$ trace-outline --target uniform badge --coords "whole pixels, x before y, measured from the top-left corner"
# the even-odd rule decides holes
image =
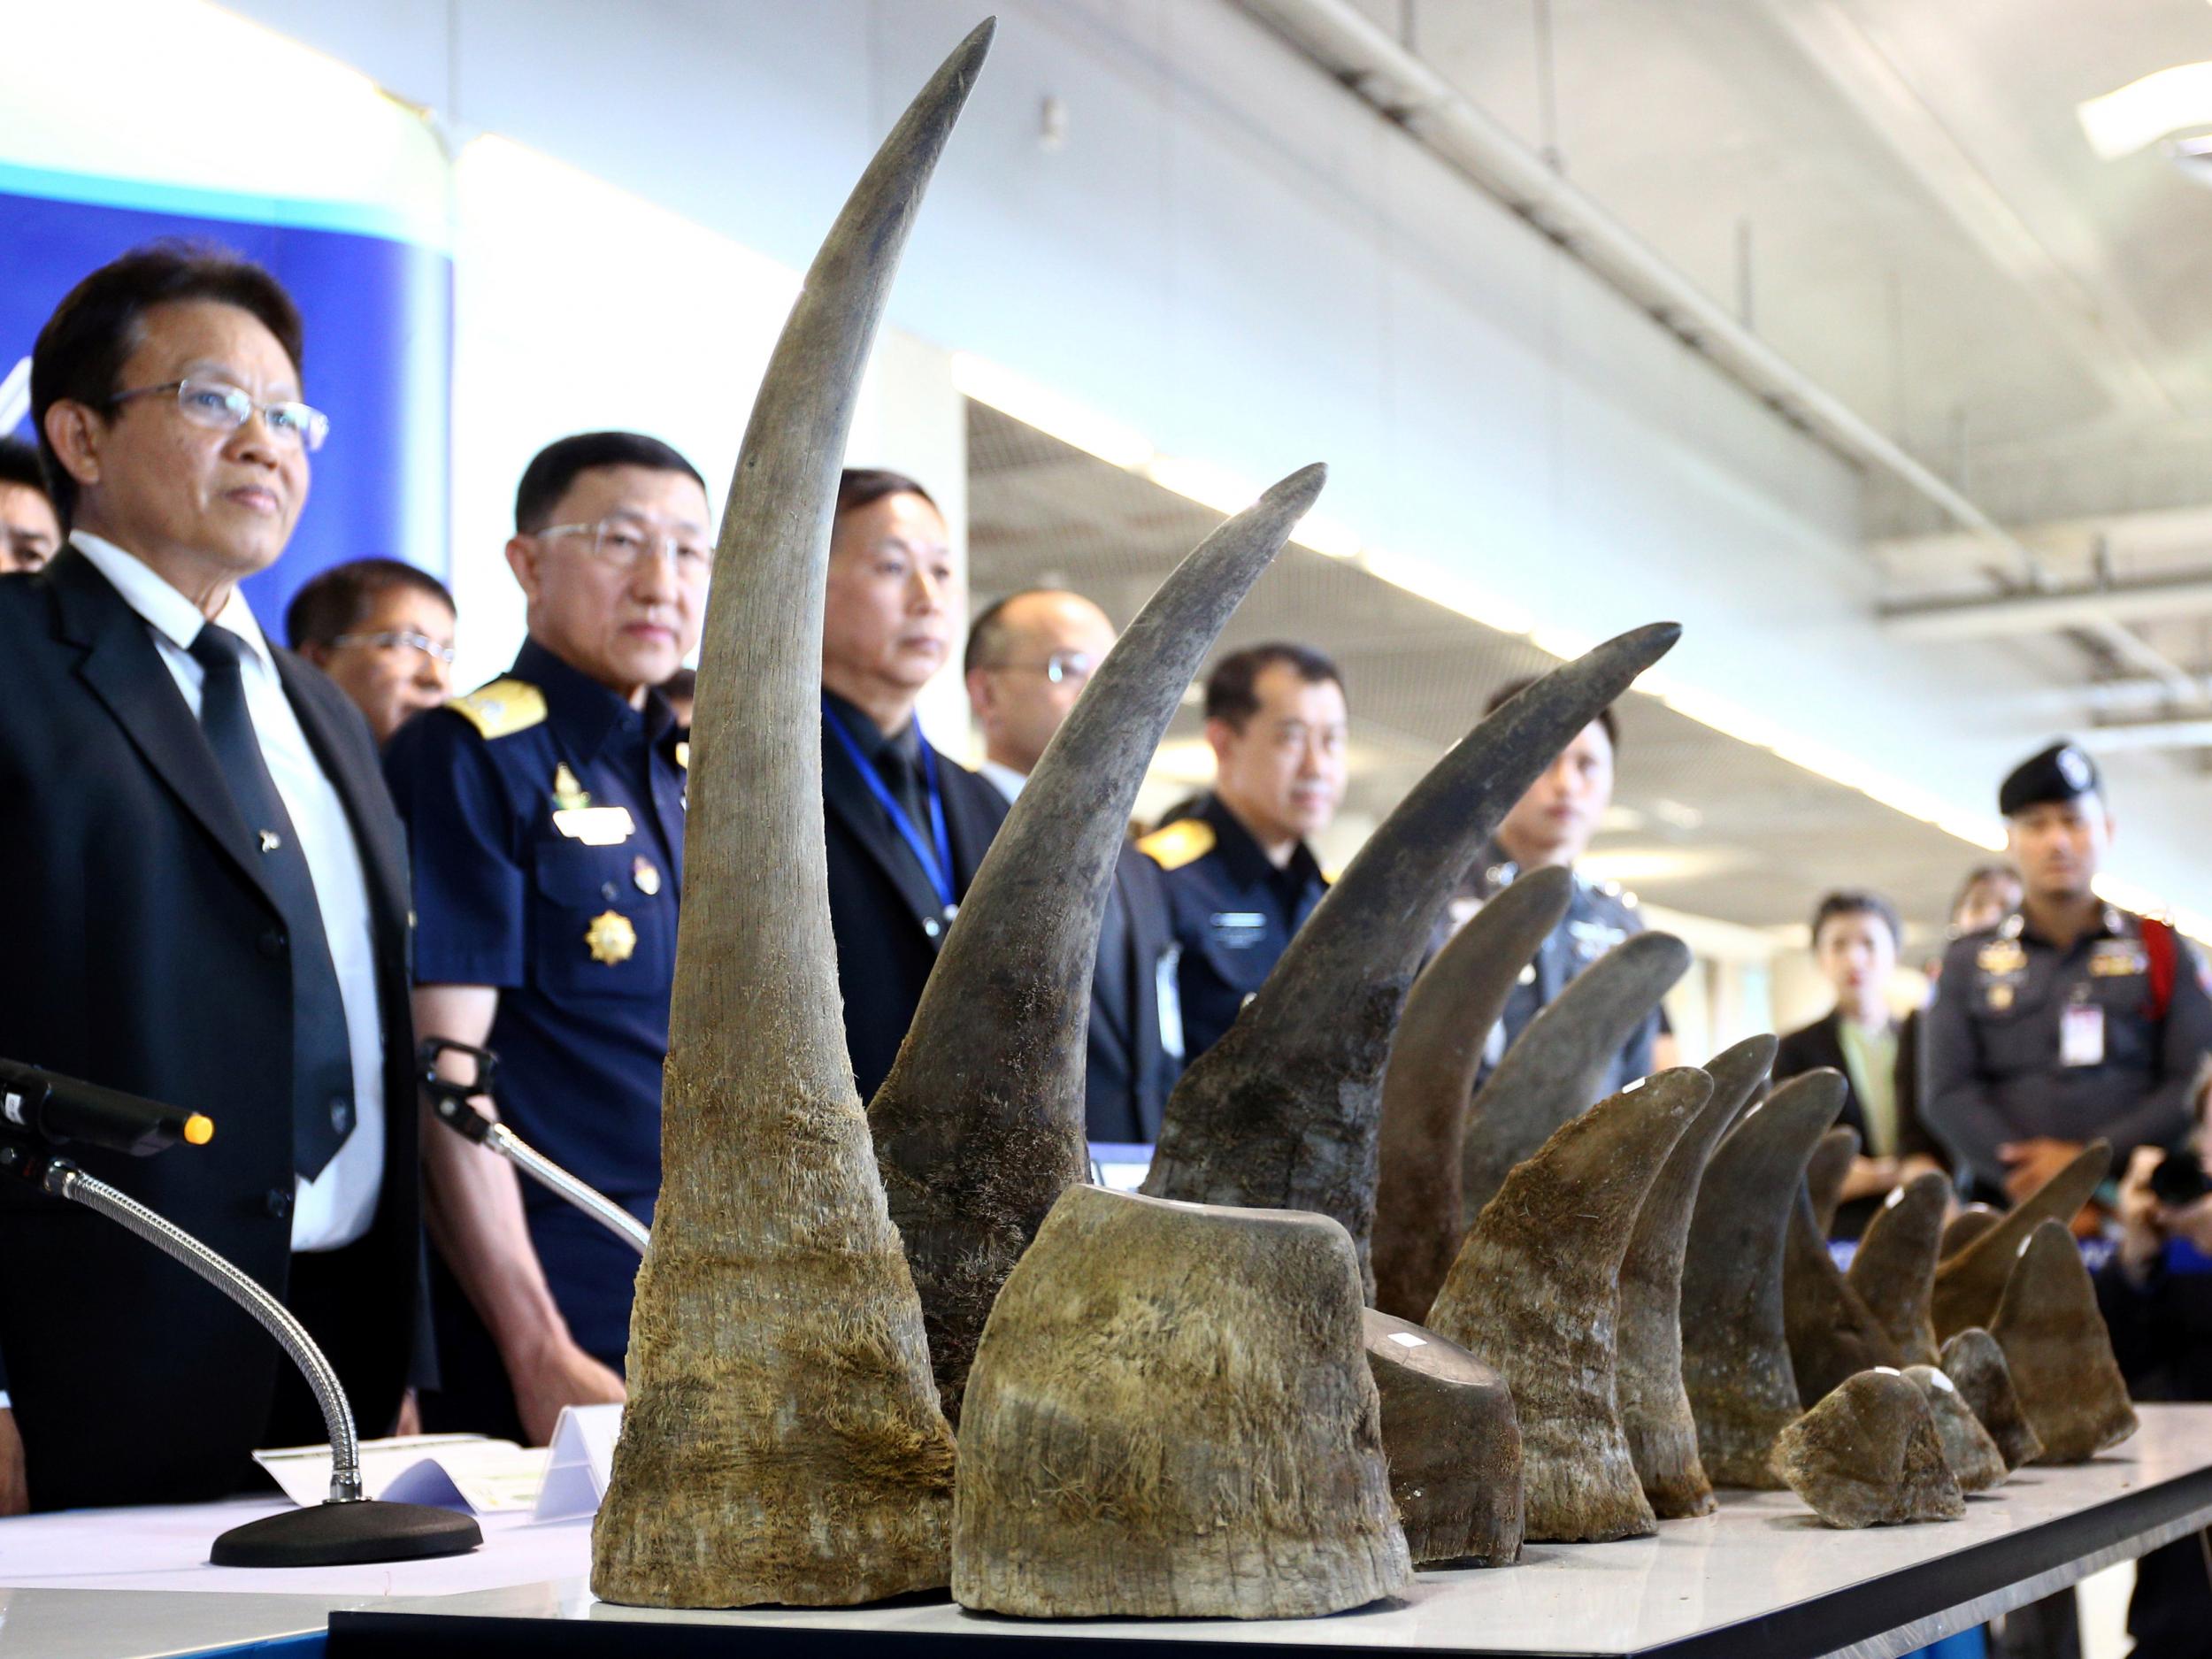
[[[557,764],[552,789],[552,799],[557,811],[566,811],[589,807],[591,799],[589,794],[582,788],[575,775],[565,761]]]
[[[618,806],[583,806],[555,810],[552,818],[556,828],[562,835],[590,846],[615,846],[625,842],[634,831],[634,822],[626,807]]]
[[[687,771],[690,749],[690,742],[687,740],[679,741],[674,745],[673,753],[675,762],[680,769]]]
[[[1993,1011],[2002,1012],[2009,1009],[2014,1001],[2015,994],[2012,987],[2006,983],[1999,983],[1987,987],[1987,1004]]]
[[[1983,973],[2002,975],[2016,973],[2024,970],[2027,964],[2026,952],[2015,938],[2001,938],[1982,948],[1977,954],[1976,965]]]
[[[662,879],[659,871],[648,858],[641,855],[634,857],[633,866],[633,880],[639,891],[649,897],[657,895],[662,888]]]
[[[622,963],[633,956],[636,944],[636,932],[629,919],[618,912],[610,910],[595,918],[587,930],[585,941],[595,961],[611,965]]]
[[[2100,941],[2093,950],[2088,964],[2092,977],[2129,977],[2147,972],[2149,966],[2147,950],[2135,939],[2116,939]]]

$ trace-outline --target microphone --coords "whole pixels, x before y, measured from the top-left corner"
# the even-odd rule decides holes
[[[505,1125],[485,1117],[468,1102],[473,1095],[493,1095],[497,1056],[491,1051],[434,1035],[422,1041],[418,1053],[419,1079],[439,1120],[464,1138],[495,1154],[615,1234],[643,1256],[649,1241],[649,1230],[619,1205],[526,1143]],[[464,1056],[474,1063],[474,1076],[465,1079],[449,1079],[439,1071],[439,1061],[447,1055]]]
[[[0,1060],[0,1118],[5,1125],[52,1146],[84,1145],[143,1157],[181,1142],[196,1147],[209,1143],[215,1131],[210,1118],[16,1062]]]
[[[466,1553],[482,1541],[474,1520],[434,1508],[370,1500],[364,1495],[357,1432],[349,1400],[336,1371],[298,1317],[250,1275],[190,1233],[115,1187],[88,1174],[53,1145],[73,1141],[144,1156],[178,1143],[204,1144],[213,1134],[211,1119],[16,1063],[0,1060],[0,1169],[51,1196],[90,1210],[130,1232],[221,1292],[264,1328],[307,1380],[321,1411],[333,1451],[332,1479],[326,1502],[235,1526],[212,1541],[210,1560],[218,1566],[288,1567],[415,1559]]]

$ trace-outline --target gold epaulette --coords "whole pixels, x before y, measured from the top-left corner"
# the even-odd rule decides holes
[[[1166,872],[1173,872],[1205,856],[1216,846],[1217,833],[1211,825],[1202,819],[1181,819],[1138,840],[1137,848]]]
[[[529,728],[546,720],[548,712],[543,693],[533,684],[511,678],[501,678],[447,703],[442,706],[466,719],[488,740],[495,740]]]

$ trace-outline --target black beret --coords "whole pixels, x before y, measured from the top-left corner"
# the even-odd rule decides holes
[[[2101,792],[2101,779],[2091,758],[2075,744],[2062,741],[2055,744],[2021,764],[2003,780],[1998,798],[2001,815],[2009,818],[2039,803],[2068,802],[2085,795]]]

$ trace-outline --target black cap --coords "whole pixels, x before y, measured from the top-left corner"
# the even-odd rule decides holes
[[[2085,795],[2101,792],[2101,778],[2088,755],[2072,742],[2057,742],[2021,764],[2003,780],[1999,795],[2000,814],[2008,818],[2037,804],[2068,802]]]

